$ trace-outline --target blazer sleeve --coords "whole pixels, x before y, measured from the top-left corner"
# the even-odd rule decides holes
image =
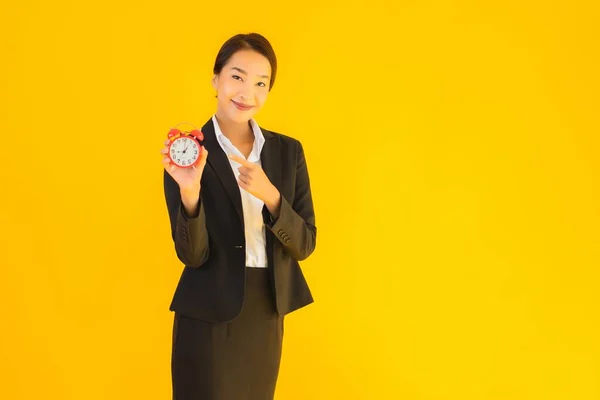
[[[316,233],[315,216],[310,186],[310,181],[305,157],[302,145],[298,141],[297,155],[295,196],[291,203],[282,194],[279,217],[274,220],[271,218],[266,224],[267,228],[271,230],[281,243],[285,251],[292,257],[299,261],[306,259],[312,254],[316,246]]]
[[[207,261],[209,254],[209,238],[206,226],[205,212],[201,197],[195,213],[191,216],[187,215],[183,204],[181,198],[179,186],[175,180],[164,170],[164,190],[171,228],[171,233],[178,259],[184,264],[189,267],[198,268]]]

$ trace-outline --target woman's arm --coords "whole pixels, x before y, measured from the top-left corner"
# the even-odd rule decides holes
[[[280,196],[279,215],[266,222],[266,225],[280,241],[287,253],[296,260],[301,261],[309,257],[313,252],[316,246],[316,234],[315,217],[311,192],[309,175],[302,145],[298,142],[297,156],[296,179],[295,195],[292,205],[284,196]]]
[[[176,253],[180,261],[189,267],[198,268],[207,261],[209,254],[209,239],[206,224],[204,208],[200,196],[200,189],[192,193],[182,193],[176,181],[165,171],[164,174],[164,190],[169,216],[171,228],[172,238],[174,242]]]

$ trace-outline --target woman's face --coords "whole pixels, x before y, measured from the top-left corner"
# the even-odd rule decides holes
[[[217,108],[217,114],[220,118],[224,118],[239,123],[245,123],[252,118],[259,111],[266,101],[269,90],[271,67],[267,58],[252,50],[240,50],[233,54],[219,74],[214,76],[212,80],[213,86],[217,92],[218,103]]]

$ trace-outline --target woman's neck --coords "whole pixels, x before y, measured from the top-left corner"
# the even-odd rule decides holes
[[[243,123],[239,123],[225,119],[216,114],[216,118],[220,128],[223,134],[233,143],[242,143],[254,140],[254,134],[249,122]]]

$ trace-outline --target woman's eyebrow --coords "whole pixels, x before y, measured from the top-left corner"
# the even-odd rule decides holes
[[[235,70],[236,70],[245,75],[248,75],[246,71],[238,67],[233,67],[230,69]],[[269,76],[267,75],[260,75],[259,78],[269,79]]]

